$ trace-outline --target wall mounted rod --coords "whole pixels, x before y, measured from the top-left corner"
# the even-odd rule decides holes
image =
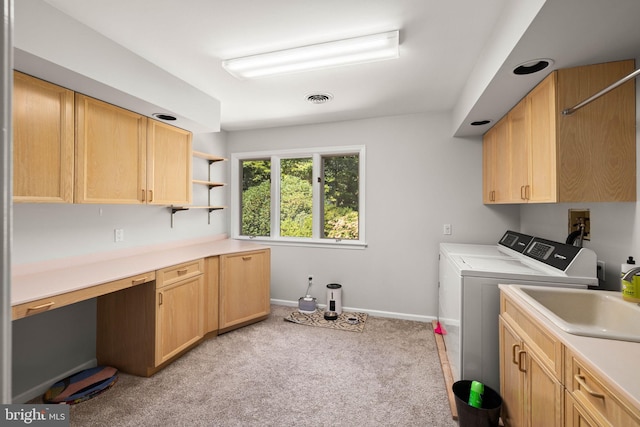
[[[581,102],[573,107],[563,110],[562,113],[564,115],[570,115],[579,109],[590,103],[596,99],[607,93],[628,81],[640,75],[640,69],[638,69],[602,90]]]

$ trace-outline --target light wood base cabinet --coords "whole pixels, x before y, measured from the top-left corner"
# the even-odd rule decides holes
[[[567,420],[571,419],[574,424],[567,423],[567,426],[581,426],[585,425],[604,426],[640,426],[640,410],[634,407],[617,396],[613,387],[608,383],[607,379],[599,376],[583,361],[569,349],[565,351],[565,376],[564,383],[567,390],[567,394],[571,396],[572,401],[567,403],[567,413],[573,405],[573,415],[567,414]],[[577,419],[575,413],[579,414]],[[579,422],[575,423],[576,418]]]
[[[122,371],[141,376],[150,376],[168,362],[199,342],[204,337],[204,260],[202,259],[156,271],[156,281],[99,297],[97,308],[97,340],[96,351],[99,364],[115,366]]]
[[[563,404],[562,406],[563,390],[562,385],[554,373],[546,366],[549,360],[544,353],[540,354],[538,344],[546,345],[551,344],[550,350],[556,344],[552,342],[537,343],[532,341],[526,331],[510,323],[508,316],[499,316],[501,351],[500,355],[501,367],[501,390],[503,398],[503,405],[502,418],[505,425],[513,427],[522,426],[562,426]],[[544,342],[548,337],[542,335]],[[540,338],[536,333],[533,337]]]
[[[500,346],[500,386],[503,399],[502,419],[505,427],[532,426],[601,427],[640,426],[640,410],[620,396],[607,378],[603,378],[544,326],[526,313],[516,301],[501,292],[501,313],[499,318]]]
[[[208,257],[155,271],[155,280],[97,297],[97,339],[96,352],[99,365],[112,365],[124,372],[142,376],[150,376],[206,338],[265,319],[270,314],[270,249],[260,249],[251,251]]]
[[[270,249],[226,255],[220,256],[219,332],[222,333],[266,318],[270,312]]]

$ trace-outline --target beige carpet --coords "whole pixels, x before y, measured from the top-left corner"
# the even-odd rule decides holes
[[[458,425],[451,417],[431,324],[369,316],[363,333],[348,333],[327,328],[303,327],[283,320],[291,313],[292,307],[272,306],[272,315],[265,321],[208,340],[150,378],[143,378],[122,374],[113,388],[91,400],[70,407],[71,426],[226,426],[438,426],[453,427]]]
[[[324,310],[318,309],[312,313],[301,313],[297,309],[283,319],[293,323],[304,325],[321,327],[346,331],[361,332],[364,330],[366,320],[368,316],[366,313],[354,312],[342,312],[336,320],[326,320],[324,317]]]

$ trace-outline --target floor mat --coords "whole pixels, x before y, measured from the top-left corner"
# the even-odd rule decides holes
[[[304,325],[315,326],[334,329],[357,332],[362,332],[364,328],[368,315],[366,313],[354,312],[344,312],[340,314],[336,320],[328,320],[324,319],[324,311],[319,309],[314,312],[309,314],[300,312],[296,310],[283,319],[286,321]]]

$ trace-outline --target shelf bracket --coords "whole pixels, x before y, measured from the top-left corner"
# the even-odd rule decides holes
[[[189,210],[189,208],[185,207],[172,206],[168,208],[171,210],[171,228],[175,227],[174,226],[174,216],[176,212],[182,211]]]
[[[219,210],[224,209],[221,207],[210,207],[208,210],[208,225],[212,224],[211,223],[211,212],[216,211],[214,210]]]

